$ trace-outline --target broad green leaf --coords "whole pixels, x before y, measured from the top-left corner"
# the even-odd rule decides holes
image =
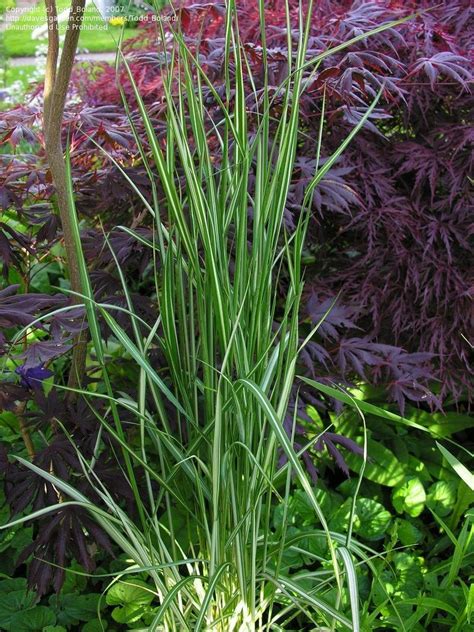
[[[455,481],[437,481],[429,487],[426,502],[427,506],[439,516],[444,517],[451,513],[455,505],[458,485]]]
[[[368,540],[378,540],[382,538],[390,523],[391,515],[389,511],[385,509],[383,505],[371,499],[361,497],[356,500],[356,513],[359,525],[353,529],[361,538]]]
[[[26,585],[26,580],[8,580],[0,582],[0,621],[5,630],[11,630],[12,618],[19,612],[26,612],[31,610],[37,600],[36,595],[30,592],[27,592],[26,587],[15,589],[20,585]]]
[[[82,574],[86,571],[81,565],[74,561],[69,565],[69,569],[65,576],[65,580],[61,590],[61,597],[69,593],[78,593],[82,595],[86,592],[87,578]]]
[[[389,511],[385,509],[383,505],[372,499],[360,497],[356,500],[353,527],[353,531],[361,538],[365,540],[374,541],[378,540],[382,538],[390,523],[391,515]],[[331,516],[329,523],[330,529],[344,534],[349,529],[349,523],[352,512],[352,499],[348,498]]]
[[[22,551],[32,540],[33,528],[21,526],[6,532],[3,536],[0,536],[0,552],[10,549],[16,552]],[[5,505],[7,510],[7,518],[8,516],[8,505]]]
[[[32,278],[31,286],[31,290],[41,293],[47,293],[51,291],[51,285],[55,285],[61,276],[61,271],[58,263],[54,261],[45,265],[44,263],[33,264],[30,269],[30,274]]]
[[[365,413],[380,417],[386,420],[391,421],[423,431],[429,432],[424,426],[394,413],[360,399],[352,396],[338,389],[316,381],[303,376],[297,376],[303,381],[324,393],[337,400],[347,404],[353,408],[359,409]]]
[[[393,487],[402,481],[405,475],[404,468],[393,453],[387,448],[369,438],[367,444],[368,461],[365,466],[364,477],[381,485]],[[361,457],[353,453],[347,453],[345,456],[346,463],[350,469],[358,473],[360,472],[363,465],[363,461]],[[356,443],[363,444],[362,438],[358,438]]]
[[[392,493],[392,502],[395,508],[398,513],[404,513],[404,512],[413,517],[419,516],[422,512],[425,506],[426,500],[426,492],[420,479],[413,477],[406,480],[400,485],[395,488]]]
[[[94,619],[87,622],[82,628],[81,632],[104,632],[108,627],[108,622],[104,619],[98,620],[100,619]]]
[[[313,508],[306,494],[301,490],[297,489],[289,500],[287,511],[287,523],[297,525],[299,528],[307,526],[316,526],[317,522]],[[319,503],[324,515],[329,516],[333,515],[341,500],[340,496],[317,487],[314,491],[315,496]],[[280,527],[285,508],[282,504],[276,506],[274,514],[274,524],[276,528]]]
[[[27,592],[27,580],[24,578],[9,578],[0,581],[0,596],[16,591],[22,591]]]
[[[151,603],[155,597],[149,585],[139,580],[134,579],[129,581],[118,581],[107,591],[106,602],[108,605],[141,604],[146,604]]]
[[[395,525],[396,532],[399,540],[403,546],[412,546],[419,543],[422,540],[423,536],[422,532],[411,522],[405,519],[397,518]]]
[[[393,565],[395,569],[397,581],[396,582],[394,594],[405,598],[416,597],[420,589],[423,585],[423,560],[412,553],[402,552],[393,555]]]
[[[113,609],[112,613],[112,617],[117,623],[124,624],[132,624],[136,623],[146,615],[152,613],[153,609],[149,605],[131,604],[126,604],[124,605]]]
[[[336,511],[329,515],[329,528],[335,532],[344,533],[348,531],[352,507],[352,499],[348,498],[338,507]],[[354,521],[354,531],[359,525],[357,514],[356,513]]]
[[[118,606],[113,610],[112,615],[113,619],[119,623],[133,623],[139,620],[145,614],[151,611],[150,605],[155,596],[150,587],[144,582],[135,579],[128,581],[120,581],[114,584],[108,591],[106,597],[106,604],[113,606]]]
[[[54,595],[51,597],[49,602],[51,607],[58,606],[58,623],[66,626],[73,625],[77,625],[80,621],[85,622],[97,617],[98,606],[100,598],[100,594],[85,594],[81,595],[76,593],[61,594],[58,597]]]
[[[424,426],[435,436],[439,438],[445,438],[449,437],[457,432],[474,428],[474,420],[472,416],[455,412],[439,413],[441,412],[431,413],[408,406],[406,409],[406,414],[408,418]]]
[[[53,626],[56,622],[56,617],[52,609],[45,606],[36,606],[25,611],[18,612],[12,616],[10,626],[11,632],[41,632],[46,626]]]

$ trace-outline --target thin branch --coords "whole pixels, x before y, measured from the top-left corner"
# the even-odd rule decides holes
[[[45,95],[43,117],[43,124],[46,153],[52,178],[56,191],[58,207],[62,228],[71,288],[78,295],[82,294],[82,286],[72,230],[74,209],[71,204],[68,196],[66,167],[61,136],[64,111],[70,79],[78,43],[84,12],[85,0],[72,0],[65,39],[58,69],[59,41],[56,0],[45,0],[48,17],[48,50],[45,80]],[[72,388],[79,386],[85,369],[86,347],[87,340],[84,335],[79,334],[74,347],[68,385]],[[76,295],[73,301],[79,301]]]
[[[32,462],[35,456],[35,451],[34,447],[27,424],[25,423],[24,416],[26,405],[25,403],[20,403],[16,408],[14,412],[17,419],[21,435],[29,457]]]
[[[59,36],[57,18],[57,10],[55,0],[45,0],[48,28],[48,47],[46,61],[44,88],[44,125],[46,130],[49,123],[52,94],[56,77],[56,73],[59,51]]]

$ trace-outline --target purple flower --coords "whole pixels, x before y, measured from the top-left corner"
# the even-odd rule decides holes
[[[44,368],[43,364],[28,368],[26,364],[16,368],[15,371],[20,377],[20,382],[22,386],[33,390],[40,389],[42,381],[53,375],[53,373],[48,369]]]

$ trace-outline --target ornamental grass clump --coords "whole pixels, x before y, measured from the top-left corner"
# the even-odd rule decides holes
[[[304,280],[302,258],[313,192],[372,113],[381,92],[335,151],[321,160],[321,141],[328,131],[323,96],[317,137],[314,141],[314,170],[306,184],[297,223],[290,228],[283,219],[300,135],[299,105],[306,88],[331,49],[312,57],[307,52],[313,4],[298,8],[297,23],[292,25],[287,4],[287,71],[278,86],[272,85],[266,72],[263,89],[248,96],[248,82],[253,85],[251,65],[241,41],[235,3],[230,1],[226,7],[224,55],[228,72],[223,90],[217,92],[200,64],[198,53],[187,45],[177,27],[170,42],[162,29],[163,98],[159,106],[166,133],[158,135],[125,56],[117,54],[117,70],[126,72],[138,113],[132,113],[126,94],[121,90],[131,130],[150,179],[151,200],[117,162],[116,166],[140,199],[154,226],[147,237],[132,227],[115,228],[150,249],[148,268],[158,309],[151,321],[138,313],[112,243],[105,237],[121,283],[125,307],[96,300],[83,251],[71,180],[69,148],[66,153],[69,216],[81,289],[74,302],[85,307],[89,337],[86,364],[89,380],[76,380],[82,387],[57,386],[73,394],[99,429],[88,452],[76,442],[79,434],[55,418],[55,426],[63,431],[86,483],[79,486],[56,470],[21,459],[23,466],[38,475],[58,501],[31,513],[29,519],[65,512],[80,512],[82,533],[89,532],[108,547],[111,541],[123,551],[128,561],[112,581],[145,586],[154,603],[148,622],[149,630],[277,630],[310,625],[359,630],[359,612],[356,565],[368,560],[366,550],[348,534],[331,533],[302,458],[311,444],[294,449],[298,407],[297,360],[321,322],[302,338],[299,323]],[[300,486],[321,527],[310,534],[294,537],[285,520],[273,522],[276,508],[285,513],[292,486]],[[127,388],[118,387],[113,378],[113,347],[118,347],[129,368]],[[298,552],[312,563],[301,577],[288,574],[287,554]],[[104,453],[117,467],[123,490],[118,493],[113,480],[101,475]],[[259,3],[260,34],[264,67],[267,71],[264,0]],[[337,46],[338,51],[396,24],[390,22]],[[219,117],[210,117],[204,95],[210,91],[218,106]],[[138,121],[145,128],[147,148],[137,132]]]

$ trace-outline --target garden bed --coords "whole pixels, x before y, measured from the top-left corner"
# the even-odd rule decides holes
[[[473,27],[463,2],[434,6],[415,17],[404,4],[323,0],[317,12],[292,0],[287,5],[240,0],[234,13],[225,3],[186,3],[176,15],[169,8],[125,41],[119,63],[73,64],[64,105],[62,73],[49,75],[50,102],[39,92],[0,113],[0,260],[4,277],[0,289],[0,626],[8,632],[143,631],[296,632],[317,630],[467,632],[473,629],[474,509],[472,386],[469,361],[469,246],[471,70],[466,52]]]

